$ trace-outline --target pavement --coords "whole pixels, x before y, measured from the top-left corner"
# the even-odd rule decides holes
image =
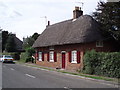
[[[24,64],[6,64],[6,63],[2,65],[2,88],[61,88],[69,90],[75,90],[72,88],[118,88],[118,85],[114,83],[109,83],[104,81],[100,81],[94,80],[88,78],[84,78],[79,76],[67,74],[59,72],[54,71],[50,71],[46,69],[40,68],[35,67],[27,66]]]

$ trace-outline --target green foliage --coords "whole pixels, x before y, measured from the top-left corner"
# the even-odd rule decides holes
[[[28,56],[32,56],[35,52],[34,48],[30,47],[31,48],[28,48],[27,47],[26,52]]]
[[[30,47],[32,47],[33,43],[34,43],[34,39],[30,36],[31,37],[24,38],[23,43],[23,48],[26,49]]]
[[[25,62],[30,62],[34,63],[34,59],[33,59],[32,55],[34,55],[35,51],[33,47],[32,49],[32,46],[35,41],[39,35],[38,33],[34,33],[32,36],[25,38],[24,38],[23,42],[23,46],[26,52],[21,55],[21,60]]]
[[[15,43],[14,38],[12,34],[9,34],[6,44],[5,48],[7,52],[12,52],[16,51],[15,48]]]
[[[27,48],[26,51],[27,52],[22,53],[21,56],[21,61],[24,62],[30,62],[34,63],[34,60],[32,56],[35,52],[34,48],[30,47],[31,48]]]
[[[24,49],[26,49],[30,47],[32,47],[33,44],[39,35],[38,33],[34,33],[32,36],[25,38],[23,38],[23,45]]]
[[[38,33],[34,33],[32,36],[32,37],[35,41],[38,37],[40,35]]]
[[[14,39],[14,37],[15,39],[14,34],[10,33],[7,31],[2,31],[2,53],[4,51],[11,52],[15,52],[16,50],[16,45]]]
[[[26,52],[22,53],[21,54],[20,62],[21,62],[25,63],[27,58],[28,57]]]
[[[93,74],[94,72],[93,66],[94,68],[93,64],[96,64],[94,62],[96,61],[95,57],[96,59],[96,54],[95,50],[90,51],[92,52],[87,51],[84,57],[84,62],[85,60],[84,65],[84,70],[85,68],[84,73],[89,74]]]
[[[5,49],[5,47],[8,37],[8,31],[2,31],[2,51],[6,50]]]
[[[34,63],[34,59],[31,57],[27,57],[26,60],[26,62],[30,62]]]
[[[83,73],[90,74],[100,75],[110,77],[115,77],[119,78],[120,76],[120,52],[104,53],[106,52],[97,52],[94,50],[90,51],[87,51],[85,55],[84,56],[84,64]]]
[[[120,2],[106,2],[108,3],[102,2],[100,1],[98,4],[98,6],[96,10],[96,12],[93,12],[93,16],[101,25],[101,29],[104,35],[108,37],[112,37],[117,41],[118,41],[119,44],[120,40],[120,22],[119,24],[120,20]]]

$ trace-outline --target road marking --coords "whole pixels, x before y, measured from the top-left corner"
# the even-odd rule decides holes
[[[15,70],[16,69],[10,68],[11,70]]]
[[[64,87],[64,89],[69,90],[73,90],[68,87]]]
[[[24,74],[27,76],[31,77],[32,78],[36,78],[36,77],[29,74]]]
[[[93,81],[97,81],[97,79],[94,79],[81,76],[74,75],[68,74],[64,74],[67,75],[75,77],[79,77],[79,78],[88,80]],[[109,86],[120,87],[118,85],[111,83],[112,84],[107,83],[103,83],[99,81],[105,81],[103,80],[98,80],[97,84],[98,83],[103,84]],[[43,68],[31,67],[33,68],[42,70],[46,71],[50,71],[51,70],[41,69]],[[67,87],[64,87],[64,89],[73,90]],[[28,66],[26,67],[30,67],[32,66]],[[54,72],[56,71],[52,71],[50,72]],[[33,77],[35,76],[30,75]],[[22,65],[25,66],[27,65]],[[28,75],[29,75],[29,74],[28,73]]]

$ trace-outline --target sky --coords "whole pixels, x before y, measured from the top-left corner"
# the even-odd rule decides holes
[[[14,33],[19,39],[23,40],[23,36],[25,38],[32,35],[36,32],[40,34],[45,30],[47,23],[47,21],[50,21],[50,25],[73,18],[73,11],[76,5],[82,8],[84,16],[86,14],[91,15],[93,11],[94,12],[97,7],[99,0],[0,0],[0,28],[7,31]],[[106,0],[101,0],[104,1]]]

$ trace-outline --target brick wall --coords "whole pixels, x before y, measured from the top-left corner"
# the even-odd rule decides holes
[[[43,52],[44,52],[44,61],[40,61],[36,60],[36,64],[40,64],[38,65],[42,66],[57,68],[62,68],[62,51],[65,51],[65,57],[66,55],[65,60],[66,60],[65,63],[65,69],[72,70],[76,70],[82,68],[83,68],[83,59],[84,53],[86,50],[90,50],[95,49],[97,51],[105,51],[103,52],[115,51],[115,47],[112,42],[106,42],[108,41],[104,42],[104,46],[102,47],[96,47],[96,42],[83,44],[78,44],[64,45],[54,46],[54,52],[56,52],[57,56],[57,62],[51,62],[47,61],[47,54],[50,50],[49,51],[49,47],[39,48],[36,50]],[[68,52],[71,51],[72,51],[75,50],[80,51],[80,58],[81,56],[80,62],[81,63],[77,64],[69,62],[69,57],[68,59],[69,55]]]

